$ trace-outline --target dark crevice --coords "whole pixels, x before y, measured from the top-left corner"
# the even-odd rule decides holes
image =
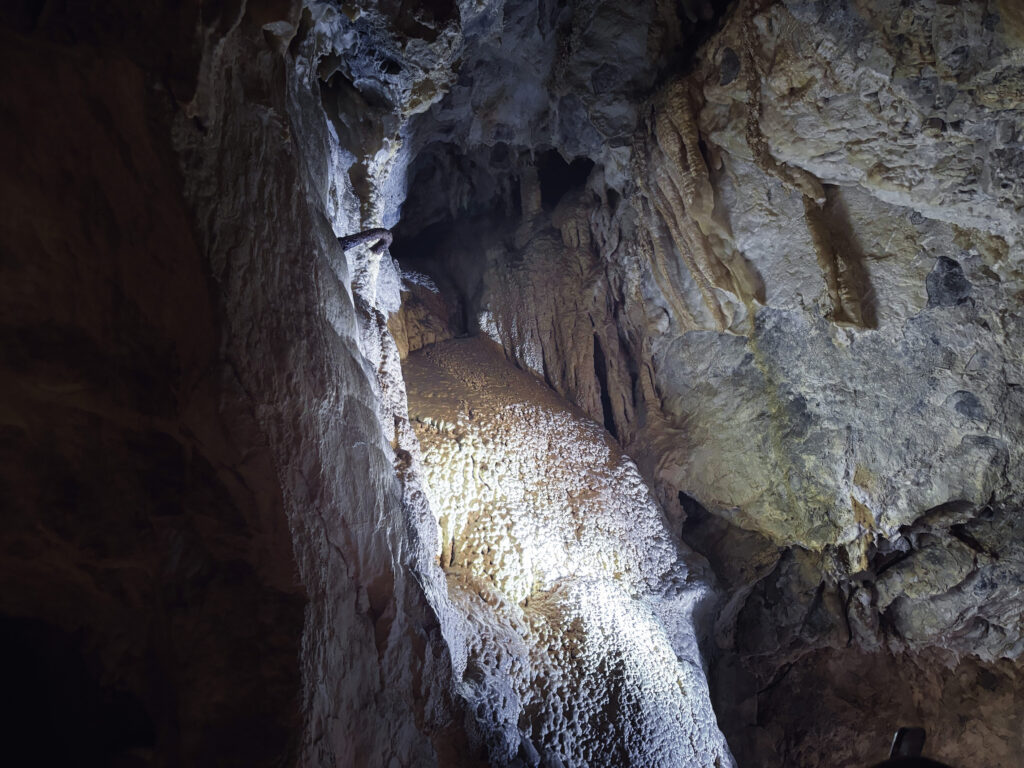
[[[557,391],[557,390],[550,376],[546,355],[541,355],[542,378],[546,385],[552,390]],[[518,360],[513,360],[517,368],[523,369],[523,367]]]
[[[397,29],[409,37],[421,39],[429,43],[436,40],[440,32],[445,26],[459,18],[459,7],[453,0],[391,0],[381,4],[382,10],[392,18]]]
[[[595,374],[598,384],[603,417],[603,422],[606,429],[617,441],[619,437],[614,418],[614,414],[608,389],[607,372],[607,365],[604,353],[598,335],[594,334],[593,338],[594,342],[593,353]]]
[[[659,75],[659,81],[664,82],[673,78],[692,72],[696,65],[698,52],[704,43],[722,28],[738,4],[735,0],[681,0],[675,7],[682,39],[674,57],[666,61]]]
[[[991,552],[972,535],[969,532],[964,524],[955,524],[949,527],[949,534],[963,543],[977,553],[992,557],[994,559],[999,559],[998,554]]]
[[[35,619],[0,617],[0,648],[3,660],[4,695],[12,705],[6,718],[5,756],[11,765],[66,765],[87,766],[130,765],[139,751],[150,752],[156,745],[156,728],[145,706],[134,694],[108,686],[103,680],[104,674],[87,655],[84,638]]]
[[[859,585],[855,583],[850,583],[848,591],[840,585],[839,591],[843,606],[843,614],[844,626],[847,633],[847,638],[846,647],[852,647],[854,640],[854,636],[852,624],[849,613],[851,604]]]
[[[614,189],[609,187],[607,190],[607,201],[610,213],[615,213],[621,198],[620,194]]]
[[[698,147],[705,167],[710,168],[714,168],[714,164],[713,164],[708,146],[704,138],[700,137],[698,140]]]
[[[475,330],[471,309],[468,302],[462,296],[457,303],[457,312],[460,319],[460,327],[456,328],[455,332],[457,336],[462,337],[471,335]]]
[[[584,185],[595,165],[589,158],[579,157],[568,163],[557,150],[552,149],[540,155],[537,161],[537,173],[540,186],[542,207],[546,210],[553,210],[561,199],[570,191]]]
[[[896,550],[885,555],[880,554],[876,555],[872,564],[872,568],[876,578],[892,567],[903,561],[913,553],[913,549],[905,551]]]
[[[709,513],[707,509],[696,499],[683,491],[678,491],[678,501],[686,517],[686,521],[684,524],[684,530],[689,523],[690,526],[698,524],[708,517]]]

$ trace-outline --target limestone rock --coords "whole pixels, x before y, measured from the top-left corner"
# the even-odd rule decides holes
[[[465,696],[486,739],[491,763],[504,766],[517,756],[536,766],[539,754],[548,765],[732,765],[731,758],[714,722],[693,630],[693,613],[707,591],[700,561],[675,542],[633,463],[619,452],[599,425],[585,419],[536,379],[505,362],[498,348],[485,339],[466,339],[431,346],[410,356],[404,364],[410,413],[421,450],[426,492],[440,528],[440,556],[453,602],[463,613],[465,650],[453,648]]]
[[[403,251],[403,260],[437,274],[472,273],[472,279],[453,288],[481,331],[502,344],[508,357],[544,380],[608,429],[635,459],[680,531],[715,563],[726,587],[714,632],[739,681],[724,697],[768,685],[788,664],[810,676],[837,673],[806,656],[818,648],[875,654],[865,668],[881,672],[886,654],[935,653],[952,664],[993,664],[1021,657],[1020,562],[1019,556],[1024,404],[1021,394],[1021,170],[1017,162],[1024,112],[1011,94],[1019,73],[1021,20],[1012,3],[794,2],[739,2],[697,54],[692,73],[668,80],[645,101],[630,150],[628,179],[606,148],[585,177],[563,172],[561,187],[545,180],[545,158],[506,151],[499,166],[482,154],[472,177],[519,178],[524,203],[516,209],[495,192],[489,210],[521,212],[517,226],[495,225],[499,215],[450,216],[443,247]],[[811,765],[829,751],[776,745],[779,764]],[[742,761],[765,765],[760,745],[726,726]],[[886,741],[880,731],[859,736],[845,760],[866,759],[868,740]],[[491,139],[446,133],[471,154]],[[433,184],[444,186],[446,162],[434,164]],[[1005,740],[1010,714],[989,724]],[[420,210],[415,186],[406,207]],[[754,727],[772,728],[770,711]]]
[[[116,0],[103,4],[12,2],[1,11],[4,158],[0,325],[4,332],[0,625],[23,713],[15,728],[38,753],[21,763],[129,760],[141,765],[416,765],[729,764],[768,766],[860,766],[881,758],[895,726],[925,723],[937,758],[1004,768],[1020,755],[1024,469],[1024,268],[1024,14],[1015,0],[741,0],[334,2],[323,0],[143,5]],[[406,376],[430,367],[448,389],[414,388],[410,415]],[[40,716],[55,699],[68,703],[66,717]],[[393,232],[375,244],[358,233]]]

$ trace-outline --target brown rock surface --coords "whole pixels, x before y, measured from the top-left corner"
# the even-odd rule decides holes
[[[7,749],[34,764],[270,765],[294,749],[299,727],[300,671],[297,664],[305,601],[271,457],[254,419],[255,405],[221,357],[222,312],[202,254],[196,242],[168,132],[173,101],[158,76],[132,49],[61,37],[78,20],[51,12],[27,34],[4,28],[0,71],[3,147],[2,416],[0,604],[4,628],[6,694],[19,710]],[[162,44],[177,46],[172,29]]]
[[[2,88],[3,116],[2,445],[0,594],[7,693],[21,707],[4,756],[15,764],[146,765],[429,764],[435,760],[428,730],[458,749],[459,734],[444,735],[445,661],[422,593],[405,575],[401,492],[375,407],[375,377],[361,362],[353,307],[334,273],[341,251],[318,206],[311,208],[304,168],[290,146],[286,78],[294,78],[275,32],[294,35],[301,9],[289,4],[155,11],[128,4],[103,9],[28,4],[4,13]],[[312,120],[324,122],[316,95]],[[326,315],[324,290],[334,297]]]

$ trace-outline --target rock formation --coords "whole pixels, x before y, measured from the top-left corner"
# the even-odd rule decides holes
[[[461,693],[483,718],[477,724],[493,762],[504,763],[514,756],[533,764],[722,766],[732,764],[712,711],[693,628],[693,615],[707,592],[701,563],[674,539],[636,468],[601,426],[585,418],[537,379],[513,367],[489,339],[454,339],[413,353],[404,366],[410,413],[422,453],[427,496],[441,526],[440,559],[452,601],[463,616],[451,651],[462,680]]]
[[[13,765],[866,766],[883,759],[896,726],[925,726],[928,754],[956,765],[1015,766],[1024,752],[1024,463],[1024,14],[1016,0],[456,0],[357,2],[289,0],[165,4],[14,2],[0,11],[3,58],[2,387],[0,613],[9,697],[19,704],[9,748]]]

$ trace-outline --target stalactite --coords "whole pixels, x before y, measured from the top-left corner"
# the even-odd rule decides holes
[[[672,198],[659,186],[651,190],[654,206],[667,226],[676,247],[696,283],[706,307],[712,315],[718,330],[724,330],[728,324],[720,302],[715,293],[715,277],[705,251],[697,252],[688,236],[685,214],[674,206]],[[697,258],[698,253],[706,258],[702,261]]]
[[[756,49],[757,39],[753,18],[763,4],[756,2],[749,2],[743,12],[743,22],[740,27],[744,68],[747,74],[747,114],[745,124],[745,137],[755,162],[764,172],[780,180],[784,186],[801,194],[805,213],[805,218],[819,265],[822,271],[831,305],[830,317],[835,324],[862,327],[866,326],[858,282],[855,278],[852,265],[848,265],[834,247],[833,238],[826,223],[823,208],[826,202],[825,190],[820,180],[805,170],[780,161],[771,154],[769,145],[760,126],[761,112],[761,85],[766,76]]]
[[[706,167],[699,149],[699,132],[685,83],[678,81],[667,87],[655,116],[655,134],[658,146],[670,162],[660,166],[676,185],[682,204],[693,218],[699,222],[710,219],[714,199]]]
[[[715,318],[719,328],[724,327],[724,319],[712,288],[703,272],[698,267],[688,249],[679,247],[677,233],[671,231],[672,213],[657,185],[650,182],[648,158],[653,149],[649,139],[634,152],[635,177],[641,180],[645,193],[635,199],[641,215],[645,220],[657,222],[655,211],[670,229],[670,234],[701,293],[705,304],[714,316],[716,309],[719,315]],[[672,278],[672,256],[665,248],[658,233],[652,231],[649,235],[649,246],[641,249],[650,264],[656,281],[669,304],[678,323],[687,330],[701,327],[687,306],[681,292]]]
[[[659,233],[652,232],[646,242],[642,241],[642,251],[647,261],[651,264],[654,276],[662,293],[669,303],[675,318],[683,330],[693,330],[701,327],[688,308],[679,291],[675,286],[670,275],[669,266],[671,255],[667,253]],[[652,215],[648,207],[648,215]]]
[[[819,203],[805,195],[803,201],[806,223],[811,237],[818,263],[824,277],[827,291],[831,302],[833,319],[841,313],[842,301],[839,290],[838,275],[834,252],[831,245],[831,239],[822,219],[822,214]]]
[[[745,124],[745,137],[756,164],[768,174],[780,180],[787,188],[792,189],[820,204],[826,200],[821,182],[807,171],[778,160],[771,153],[769,145],[760,127],[761,111],[761,85],[765,78],[765,73],[756,51],[757,43],[753,17],[761,8],[762,2],[749,2],[743,10],[743,22],[740,26],[742,46],[741,54],[743,65],[747,78],[747,90],[748,106]]]
[[[731,292],[743,302],[763,301],[764,295],[760,278],[744,256],[733,247],[731,233],[727,225],[715,215],[715,197],[709,171],[701,150],[701,140],[696,113],[686,85],[680,81],[669,85],[656,102],[653,123],[653,139],[648,139],[644,151],[647,161],[640,176],[647,195],[669,230],[672,240],[691,274],[718,330],[726,330],[732,322],[714,289],[718,288]],[[664,259],[655,247],[655,257]]]

